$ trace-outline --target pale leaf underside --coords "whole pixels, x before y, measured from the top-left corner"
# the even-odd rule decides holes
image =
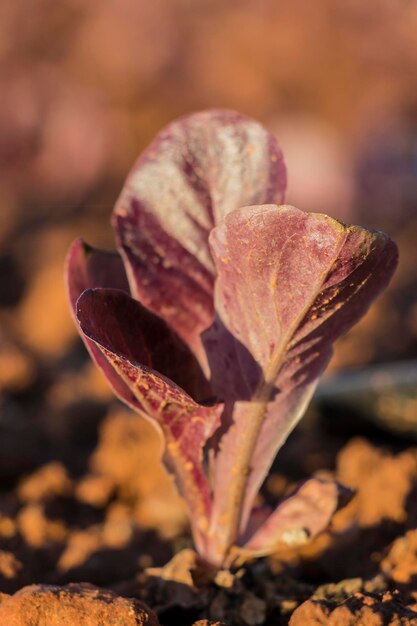
[[[113,222],[120,251],[125,261],[132,294],[148,308],[163,318],[192,349],[208,375],[208,368],[205,354],[199,335],[211,325],[214,317],[213,296],[215,270],[208,243],[209,232],[232,210],[243,205],[283,201],[286,184],[286,174],[282,154],[274,137],[255,121],[232,111],[214,110],[189,115],[176,121],[163,129],[134,165],[115,207]]]
[[[335,482],[313,479],[308,480],[299,487],[296,492],[281,502],[260,528],[244,545],[244,550],[249,552],[253,556],[261,556],[269,554],[281,546],[301,546],[327,528],[332,516],[338,507],[340,496],[348,498],[349,494]]]

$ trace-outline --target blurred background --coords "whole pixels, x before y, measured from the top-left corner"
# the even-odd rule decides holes
[[[414,237],[417,197],[417,3],[404,0],[335,1],[215,0],[104,0],[98,3],[81,0],[38,0],[36,12],[28,13],[27,3],[20,0],[0,6],[0,301],[2,328],[39,358],[53,358],[74,340],[74,330],[66,310],[61,276],[64,254],[71,239],[79,233],[96,245],[114,246],[108,217],[132,162],[163,125],[182,114],[207,107],[229,107],[256,117],[277,134],[285,154],[289,172],[288,201],[303,209],[326,212],[339,218],[390,231],[402,245],[402,264],[391,294],[406,283],[406,290],[385,304],[384,324],[369,331],[380,333],[378,344],[362,336],[351,354],[340,361],[346,364],[414,355],[417,326],[417,309],[411,301],[417,278],[405,274],[415,268]]]
[[[136,432],[87,358],[68,312],[63,283],[64,258],[71,241],[79,234],[96,247],[114,247],[109,217],[131,163],[162,126],[183,113],[210,107],[228,107],[256,117],[277,135],[286,156],[289,175],[288,202],[306,210],[324,212],[341,219],[388,231],[399,243],[401,260],[394,282],[358,327],[339,343],[330,369],[334,372],[372,364],[407,362],[405,372],[413,371],[417,345],[417,2],[404,0],[316,0],[100,0],[37,0],[36,9],[23,0],[0,4],[0,479],[11,486],[26,472],[46,461],[58,459],[80,476],[88,465],[111,482],[82,485],[77,497],[86,502],[104,502],[116,484],[129,484],[127,499],[153,488],[132,482],[148,459],[121,460],[130,445],[135,452]],[[403,420],[412,431],[417,420],[415,385],[399,400],[393,393],[375,398],[372,410],[392,422]],[[163,523],[165,500],[138,514],[141,524]],[[99,437],[107,452],[90,457]],[[388,380],[379,369],[377,379]]]

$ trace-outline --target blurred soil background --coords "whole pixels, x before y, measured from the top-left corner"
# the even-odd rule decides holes
[[[212,107],[232,108],[257,118],[277,135],[287,160],[289,204],[389,232],[400,247],[400,266],[390,287],[365,318],[337,347],[329,374],[380,364],[366,380],[378,380],[376,394],[358,393],[350,409],[332,399],[332,384],[288,443],[265,489],[265,498],[281,496],[293,481],[318,471],[330,472],[360,492],[328,533],[307,554],[276,557],[266,577],[274,590],[284,567],[307,583],[302,595],[284,590],[274,604],[265,591],[258,592],[266,610],[234,617],[236,623],[264,624],[266,612],[286,622],[297,604],[311,595],[315,583],[358,577],[362,580],[352,591],[389,593],[399,586],[409,594],[405,610],[413,612],[417,599],[412,596],[417,574],[416,438],[417,424],[417,324],[417,3],[412,0],[317,0],[101,0],[40,0],[34,6],[20,0],[0,4],[0,599],[30,583],[62,584],[84,581],[110,588],[123,595],[142,597],[136,577],[145,567],[164,564],[176,550],[189,544],[183,507],[157,460],[161,449],[152,428],[121,406],[87,356],[68,311],[63,280],[64,259],[71,241],[79,235],[96,247],[114,248],[109,218],[128,171],[137,156],[162,126],[181,114]],[[223,595],[209,615],[220,620],[232,610]],[[411,376],[405,389],[392,373],[399,361]],[[383,575],[385,582],[365,590],[363,579]],[[404,571],[401,549],[414,556]],[[374,600],[398,608],[395,596]],[[193,608],[192,617],[210,617],[200,608]],[[337,599],[319,610],[338,610]]]

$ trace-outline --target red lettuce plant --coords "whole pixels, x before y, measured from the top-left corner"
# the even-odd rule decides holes
[[[332,343],[358,320],[388,282],[396,266],[397,247],[385,234],[345,225],[325,215],[304,212],[283,204],[287,173],[275,138],[256,122],[234,112],[216,110],[185,116],[162,131],[134,165],[115,207],[112,219],[119,253],[100,252],[77,239],[69,253],[67,271],[69,298],[79,330],[93,359],[101,367],[118,397],[156,426],[164,442],[163,462],[172,474],[187,505],[196,548],[203,559],[214,566],[229,565],[235,554],[266,555],[279,544],[303,542],[325,528],[338,503],[339,487],[330,481],[308,480],[273,510],[254,507],[255,498],[280,447],[301,417],[332,353]]]

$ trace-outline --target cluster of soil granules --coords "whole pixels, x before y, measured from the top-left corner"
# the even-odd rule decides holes
[[[295,611],[290,621],[290,626],[303,626],[307,624],[313,626],[329,625],[334,626],[341,624],[349,625],[360,624],[372,626],[395,626],[405,624],[417,624],[417,613],[403,604],[396,594],[387,593],[377,595],[357,593],[340,603],[317,599],[308,600]]]

